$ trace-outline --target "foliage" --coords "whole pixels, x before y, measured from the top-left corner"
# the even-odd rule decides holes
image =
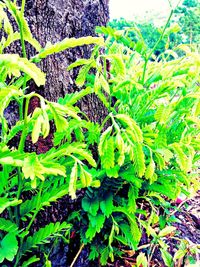
[[[181,28],[181,30],[179,34],[180,36],[180,42],[185,43],[192,44],[194,43],[199,44],[200,40],[200,25],[199,18],[200,14],[199,9],[200,11],[200,5],[199,1],[193,0],[195,1],[190,1],[186,0],[184,1],[183,1],[182,5],[178,7],[175,11],[175,19],[179,24]]]
[[[200,138],[199,131],[200,98],[199,83],[199,71],[200,57],[192,46],[181,45],[171,50],[167,50],[155,57],[155,52],[163,38],[177,31],[176,25],[169,28],[167,23],[153,47],[148,45],[138,28],[131,29],[136,39],[131,39],[128,35],[108,27],[97,28],[98,32],[106,36],[105,41],[98,37],[89,37],[77,39],[64,39],[61,43],[49,44],[43,48],[33,37],[24,18],[24,0],[21,8],[16,6],[16,1],[3,0],[0,5],[0,17],[5,34],[0,43],[0,119],[1,125],[0,162],[1,166],[0,173],[1,180],[0,187],[0,227],[1,233],[0,262],[12,261],[13,266],[27,266],[39,260],[36,256],[30,257],[30,253],[56,236],[64,237],[72,227],[71,223],[76,224],[79,219],[79,232],[82,242],[81,249],[86,243],[90,248],[90,261],[98,258],[101,265],[107,265],[108,261],[114,261],[114,257],[121,257],[126,249],[138,253],[136,262],[137,266],[148,265],[156,248],[161,251],[164,262],[169,266],[174,261],[182,259],[188,253],[197,253],[197,248],[188,248],[188,244],[184,243],[172,259],[167,252],[168,247],[167,238],[173,238],[175,228],[170,225],[174,218],[168,214],[160,215],[160,207],[166,211],[170,206],[170,200],[175,200],[181,192],[188,196],[198,183],[195,170],[199,157]],[[85,87],[80,91],[59,99],[57,103],[48,101],[35,92],[27,93],[28,81],[32,78],[38,86],[45,84],[45,74],[37,67],[37,63],[50,54],[57,53],[67,48],[87,44],[95,44],[90,59],[80,59],[69,66],[68,69],[80,67],[76,82],[79,87]],[[76,191],[86,187],[85,195],[82,200],[82,209],[70,214],[67,222],[50,223],[40,228],[33,224],[38,212],[66,195],[76,199]],[[109,113],[102,125],[89,121],[76,105],[81,98],[92,93],[97,95]],[[24,151],[27,137],[31,138],[33,144],[49,136],[52,120],[56,129],[53,135],[54,147],[44,154]],[[11,101],[16,101],[19,107],[20,119],[13,127],[9,125],[4,115],[5,110]],[[21,42],[22,56],[3,53],[6,47],[17,40]],[[25,41],[36,47],[37,54],[29,60],[27,59]],[[30,100],[36,96],[41,104],[32,113],[28,112]],[[19,32],[14,31],[5,10],[9,10],[19,27]],[[142,249],[141,238],[144,232],[153,245],[147,244],[146,255]],[[19,135],[20,141],[16,147],[10,147],[10,141]],[[91,148],[95,150],[96,162],[92,155]],[[178,50],[183,51],[182,56],[178,56]]]
[[[45,74],[39,69],[35,63],[52,54],[57,53],[71,47],[89,44],[103,44],[103,38],[90,37],[66,39],[59,43],[49,44],[43,48],[33,37],[24,16],[24,0],[21,8],[16,5],[16,1],[5,1],[0,2],[0,18],[1,30],[5,33],[0,42],[0,114],[1,132],[0,155],[0,181],[0,228],[1,232],[0,241],[0,263],[3,264],[5,260],[12,262],[13,266],[27,266],[39,260],[36,256],[32,257],[23,263],[23,256],[28,254],[42,244],[48,243],[53,237],[66,235],[71,227],[69,223],[63,222],[51,223],[39,229],[34,223],[37,214],[46,207],[65,195],[75,198],[76,189],[94,185],[98,186],[98,181],[94,180],[88,171],[86,165],[95,167],[96,163],[87,145],[77,138],[72,141],[72,134],[78,136],[77,125],[84,125],[85,121],[79,116],[80,110],[73,105],[82,97],[83,92],[74,94],[58,103],[50,102],[34,92],[26,93],[27,83],[31,78],[39,86],[45,85]],[[53,120],[56,128],[55,137],[55,146],[46,153],[38,155],[34,152],[25,152],[25,144],[27,137],[31,136],[33,144],[42,138],[46,138],[50,132],[50,124]],[[4,115],[5,110],[12,101],[16,101],[19,107],[20,119],[15,125],[9,125]],[[16,54],[7,54],[3,52],[12,42],[21,41],[22,53],[23,57]],[[25,40],[37,49],[37,54],[29,60],[26,57]],[[36,108],[32,114],[28,112],[30,100],[34,97],[38,97],[41,106]],[[11,12],[12,18],[18,23],[19,31],[14,30],[6,12]],[[14,148],[10,146],[10,142],[20,135],[20,142]],[[60,135],[66,141],[59,145],[58,140]]]
[[[199,15],[200,5],[198,1],[194,0],[195,1],[183,1],[182,5],[178,6],[174,11],[174,13],[170,22],[171,27],[174,30],[166,33],[162,38],[153,53],[157,56],[162,53],[167,49],[172,49],[176,46],[180,44],[194,44],[198,45],[200,41],[199,31],[200,33]],[[140,31],[144,39],[146,46],[152,49],[160,37],[162,32],[162,28],[157,28],[153,20],[147,20],[137,23],[134,21],[128,21],[123,18],[115,19],[109,22],[109,26],[115,30],[116,36],[115,40],[122,38],[131,40],[135,42],[139,41],[138,34],[138,30]]]
[[[88,188],[82,202],[82,210],[68,219],[79,218],[82,226],[80,233],[83,243],[91,245],[90,259],[99,258],[101,264],[106,265],[109,260],[114,261],[114,256],[122,256],[124,248],[128,247],[134,251],[139,250],[142,233],[144,230],[151,241],[159,245],[165,264],[169,267],[173,260],[167,252],[168,245],[164,242],[166,237],[175,230],[170,224],[171,216],[164,221],[159,218],[159,207],[165,207],[168,203],[167,199],[175,200],[181,192],[187,195],[197,183],[198,175],[193,172],[199,158],[199,105],[200,101],[199,80],[199,54],[191,47],[184,45],[180,45],[172,50],[167,50],[151,61],[152,56],[159,44],[160,39],[151,50],[146,44],[140,30],[135,29],[134,34],[138,37],[135,41],[123,32],[115,31],[109,27],[97,28],[98,33],[106,34],[105,49],[106,53],[102,54],[98,47],[94,49],[91,58],[85,62],[79,60],[68,68],[84,64],[80,70],[77,80],[79,85],[81,76],[81,83],[91,87],[103,102],[109,113],[101,127],[101,135],[96,140],[100,160],[98,170],[94,170],[92,175],[101,181],[101,186],[97,189]],[[176,27],[164,27],[161,37],[177,31]],[[97,69],[95,75],[90,72],[87,66]],[[153,253],[154,249],[150,245],[147,255]],[[150,207],[143,210],[143,203]],[[178,56],[181,49],[182,57]],[[109,123],[109,128],[103,127]],[[152,257],[148,257],[149,264]],[[141,259],[145,255],[140,254]]]

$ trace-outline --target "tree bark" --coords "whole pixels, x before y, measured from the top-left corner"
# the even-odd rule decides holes
[[[65,38],[88,36],[95,36],[95,26],[106,25],[109,17],[108,6],[108,0],[38,0],[27,0],[25,11],[25,15],[32,32],[34,36],[44,48],[47,42],[55,43],[64,39]],[[67,66],[79,58],[87,58],[90,56],[91,46],[85,46],[67,50],[59,54],[50,56],[39,64],[41,68],[46,74],[46,82],[45,87],[40,89],[39,92],[40,93],[49,100],[54,101],[68,93],[77,90],[74,82],[77,74],[77,70],[73,70],[69,72],[66,70]],[[80,104],[81,108],[93,121],[97,121],[101,119],[105,113],[105,109],[93,94],[83,100]],[[34,55],[34,49],[27,45],[28,56]],[[32,90],[37,90],[36,88],[32,88]]]

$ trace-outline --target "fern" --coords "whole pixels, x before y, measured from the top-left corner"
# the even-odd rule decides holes
[[[17,234],[18,228],[18,226],[16,224],[9,220],[2,218],[0,218],[0,229],[1,231],[12,232],[16,234]]]
[[[173,144],[169,146],[172,148],[176,155],[176,159],[178,164],[179,164],[181,170],[186,171],[184,172],[188,172],[189,171],[188,166],[188,159],[184,152],[183,151],[183,150],[180,144],[176,143]]]
[[[70,225],[65,222],[61,223],[57,222],[58,223],[51,223],[43,228],[40,228],[40,230],[36,232],[35,232],[33,236],[29,236],[22,246],[21,251],[22,254],[26,254],[27,252],[31,251],[32,248],[37,248],[39,245],[44,244],[50,242],[50,238],[51,238],[57,235],[62,231],[65,231],[70,229]]]
[[[145,158],[143,150],[142,145],[138,143],[135,143],[131,151],[131,158],[133,161],[135,172],[139,175],[137,176],[142,177],[145,173],[146,166],[145,165]]]
[[[103,155],[102,153],[101,159],[102,167],[106,169],[109,169],[114,168],[115,155],[114,152],[114,140],[112,136],[110,138],[105,140],[102,147]]]
[[[24,201],[20,206],[20,214],[22,219],[25,219],[27,216],[30,217],[33,215],[31,213],[35,210],[41,209],[46,206],[50,206],[51,202],[55,202],[60,198],[68,194],[68,190],[65,185],[62,186],[49,188],[48,187],[47,191],[42,194],[39,204],[38,203],[38,195],[34,196],[29,200]]]

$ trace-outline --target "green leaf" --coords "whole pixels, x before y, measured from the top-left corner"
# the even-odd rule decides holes
[[[135,143],[133,148],[132,151],[131,159],[133,160],[134,164],[135,172],[139,175],[137,176],[142,177],[145,173],[146,166],[145,165],[145,158],[142,145],[139,143]]]
[[[33,256],[26,261],[22,263],[22,267],[28,267],[30,264],[40,261],[40,258],[37,258],[35,255]]]
[[[100,208],[103,214],[107,217],[109,217],[113,211],[113,195],[111,194],[107,194],[109,195],[105,197],[105,199],[100,202]]]
[[[143,137],[142,132],[140,128],[134,120],[129,116],[125,114],[117,114],[115,117],[121,122],[124,127],[125,125],[127,129],[128,126],[127,132],[132,136],[134,142],[143,142]]]
[[[148,267],[148,262],[146,257],[144,253],[141,252],[137,257],[136,261],[137,265],[137,267]]]
[[[112,130],[112,126],[109,127],[105,130],[107,131],[104,131],[100,138],[99,147],[98,145],[99,154],[101,157],[104,153],[104,143],[107,139],[109,135],[110,136]]]
[[[0,214],[7,208],[11,206],[15,206],[19,205],[22,201],[23,200],[11,199],[1,197],[0,200]]]
[[[105,216],[102,214],[98,213],[97,215],[93,216],[90,214],[88,214],[88,216],[91,226],[96,228],[96,232],[99,233],[103,226],[105,221]]]
[[[169,252],[165,251],[167,250],[161,249],[160,249],[162,256],[163,259],[165,264],[166,264],[167,267],[173,267],[174,266],[173,263],[173,259]]]
[[[114,149],[114,139],[111,135],[110,138],[105,140],[102,147],[103,153],[101,157],[101,161],[102,165],[103,168],[108,169],[114,168],[114,162],[115,158]]]
[[[0,245],[0,263],[2,263],[6,258],[9,261],[13,261],[13,260],[17,253],[18,249],[18,243],[15,234],[11,232],[11,233],[6,234],[4,238],[1,240]]]
[[[21,71],[25,73],[29,76],[34,80],[38,87],[44,85],[45,83],[45,75],[35,64],[28,61],[28,59],[24,58],[20,58],[20,56],[16,54],[2,54],[4,55],[0,55],[0,67],[4,66],[5,67],[9,70],[9,72],[13,74],[15,76],[19,76],[20,72]],[[18,75],[16,75],[16,70],[18,73]]]
[[[168,236],[166,235],[170,234],[176,230],[176,227],[170,226],[168,226],[166,227],[159,232],[158,236],[161,237]]]
[[[40,228],[40,230],[34,233],[33,236],[29,236],[25,242],[23,244],[21,249],[21,253],[24,254],[31,250],[32,248],[36,248],[41,244],[43,244],[51,242],[51,238],[63,231],[69,230],[70,226],[70,225],[65,222],[61,223],[57,222],[58,223],[51,223],[47,225],[43,228]]]
[[[178,164],[179,164],[181,170],[186,171],[184,172],[188,172],[189,171],[188,166],[188,159],[183,150],[180,144],[178,143],[173,143],[175,144],[171,144],[170,146],[174,151],[176,155],[176,159]]]
[[[18,226],[16,224],[9,220],[2,218],[0,218],[0,229],[1,231],[12,232],[16,234],[18,230]]]
[[[150,180],[152,183],[154,180],[152,182],[152,178],[154,174],[155,170],[155,164],[151,156],[150,162],[146,169],[145,174],[145,178]]]
[[[91,185],[92,179],[92,175],[88,172],[81,166],[80,167],[80,171],[81,169],[80,174],[80,179],[83,187],[87,187]]]
[[[65,50],[69,48],[86,45],[95,44],[102,46],[104,45],[104,39],[100,37],[95,37],[87,36],[89,37],[73,38],[66,38],[60,42],[57,43],[52,45],[50,44],[48,44],[48,46],[44,48],[44,50],[37,55],[37,58],[46,58],[46,57],[55,53],[58,53]]]
[[[38,141],[41,130],[41,126],[43,122],[43,118],[42,115],[39,115],[35,122],[31,135],[32,136],[32,140],[33,144],[37,142]]]
[[[186,255],[187,251],[188,250],[184,249],[186,250],[178,249],[174,255],[173,260],[176,261],[177,259],[181,259],[182,258]]]
[[[109,249],[107,246],[106,249],[105,247],[101,253],[100,262],[104,267],[106,265],[109,257]]]
[[[107,81],[103,75],[100,75],[99,77],[99,81],[102,87],[107,94],[110,95],[110,89],[109,85]]]
[[[69,194],[73,200],[74,199],[76,198],[76,184],[78,176],[77,160],[76,162],[75,160],[75,162],[70,175],[69,190]]]
[[[98,199],[94,197],[93,198],[85,197],[84,197],[82,201],[82,206],[83,210],[94,216],[98,215],[97,214],[98,209],[99,211],[99,204],[100,204]]]

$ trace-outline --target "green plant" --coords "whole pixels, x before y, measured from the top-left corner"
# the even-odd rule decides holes
[[[153,54],[165,34],[176,31],[176,27],[167,28],[168,22],[153,49],[147,48],[144,40],[138,29],[134,31],[139,40],[135,43],[125,36],[109,28],[102,27],[97,29],[98,33],[104,34],[108,37],[105,42],[105,55],[98,48],[94,49],[91,58],[87,60],[79,60],[71,65],[69,69],[83,65],[79,72],[76,84],[90,86],[102,101],[110,114],[105,119],[103,125],[99,126],[100,136],[96,136],[95,142],[98,146],[99,159],[97,169],[93,171],[92,175],[101,181],[101,186],[97,189],[88,188],[82,202],[82,209],[79,213],[75,212],[69,219],[79,218],[81,223],[80,232],[83,244],[90,244],[91,250],[89,258],[93,260],[98,258],[101,265],[106,265],[109,259],[114,262],[114,256],[123,256],[123,247],[129,247],[137,252],[143,231],[147,232],[157,226],[162,231],[156,235],[156,242],[160,242],[157,237],[166,229],[170,229],[170,220],[160,220],[156,210],[167,203],[166,199],[175,200],[181,192],[188,195],[194,188],[198,188],[198,175],[195,171],[199,157],[200,140],[199,129],[200,100],[199,81],[199,67],[200,57],[193,47],[181,45],[171,50],[166,50],[156,58]],[[97,69],[95,74],[90,72],[91,67]],[[178,50],[183,50],[182,57],[178,56]]]
[[[4,0],[0,4],[0,21],[1,29],[4,35],[0,41],[0,121],[1,125],[0,146],[0,240],[0,263],[7,261],[12,262],[12,266],[27,266],[39,260],[35,255],[27,260],[28,254],[42,244],[49,243],[54,236],[67,237],[71,225],[65,222],[50,223],[40,228],[34,224],[34,220],[40,211],[65,195],[69,195],[74,198],[77,189],[89,186],[99,186],[99,182],[93,179],[87,169],[86,162],[95,168],[96,163],[86,145],[79,137],[78,125],[86,123],[80,116],[80,109],[74,105],[81,97],[90,92],[90,87],[79,93],[72,94],[56,103],[48,101],[35,92],[26,93],[29,79],[33,79],[37,86],[45,85],[45,75],[35,64],[50,55],[72,47],[90,44],[103,44],[103,38],[88,37],[67,39],[55,44],[48,44],[44,49],[32,35],[24,16],[25,1],[22,1],[22,6],[18,7],[15,1]],[[50,132],[50,124],[53,120],[56,128],[55,134],[54,147],[44,154],[29,153],[25,151],[26,136],[30,136],[33,144],[37,142],[39,138],[46,138]],[[11,101],[15,101],[19,109],[19,119],[15,125],[9,125],[4,115],[5,110],[9,105]],[[3,52],[12,43],[20,40],[22,49],[22,57],[17,54],[7,54]],[[27,59],[25,41],[30,43],[37,50],[37,54],[29,60]],[[32,114],[28,111],[30,100],[34,97],[38,97],[40,105]],[[14,30],[6,12],[11,14],[18,26],[19,31]],[[16,136],[20,136],[19,144],[14,147],[10,147],[10,143]],[[65,137],[65,141],[59,145],[60,136]],[[75,134],[73,142],[71,136]]]
[[[85,245],[90,247],[90,259],[98,259],[100,265],[106,265],[109,260],[114,261],[114,257],[123,257],[126,248],[138,253],[136,263],[139,267],[142,260],[145,267],[152,258],[146,254],[152,255],[156,247],[167,249],[163,239],[173,230],[170,225],[173,218],[167,215],[171,199],[175,200],[180,192],[187,195],[198,186],[195,168],[200,158],[199,151],[200,144],[199,125],[200,104],[199,77],[199,55],[192,46],[181,45],[173,50],[167,50],[158,56],[154,57],[155,50],[164,36],[177,30],[176,26],[168,29],[168,22],[153,48],[148,48],[142,35],[138,29],[132,29],[137,37],[135,42],[109,28],[97,28],[98,32],[107,36],[105,43],[103,38],[86,37],[77,39],[66,39],[59,43],[41,48],[40,44],[33,38],[24,17],[24,0],[20,9],[14,1],[3,0],[0,5],[0,17],[5,34],[0,43],[0,117],[1,127],[0,162],[1,166],[0,173],[1,180],[0,187],[0,228],[1,232],[0,263],[11,261],[14,266],[27,266],[39,260],[36,256],[28,254],[40,245],[50,241],[52,237],[58,236],[66,239],[73,222],[75,226],[79,222],[79,231],[82,243],[72,265]],[[50,102],[34,92],[26,93],[29,79],[33,79],[38,86],[45,84],[45,76],[37,66],[38,62],[49,55],[71,47],[86,44],[96,44],[90,59],[80,59],[67,68],[81,67],[76,82],[83,90],[59,99],[58,103]],[[70,214],[67,222],[50,223],[39,229],[34,221],[39,212],[66,194],[76,199],[76,190],[86,188],[82,203],[82,209]],[[89,121],[75,104],[84,96],[95,92],[109,112],[102,125]],[[28,135],[34,144],[41,138],[45,138],[50,134],[50,121],[54,121],[56,130],[53,139],[54,147],[44,154],[29,153],[25,152],[25,143]],[[19,107],[19,121],[13,126],[9,125],[4,115],[5,110],[11,101],[16,101]],[[18,39],[21,43],[23,57],[11,54],[3,54],[5,48]],[[25,40],[36,48],[37,54],[29,60],[26,57]],[[19,32],[14,32],[4,9],[9,11],[18,24]],[[31,113],[27,112],[32,97],[38,97],[40,105]],[[153,240],[153,246],[142,244],[141,238],[143,231],[147,236],[147,241]],[[20,135],[19,145],[14,148],[9,146],[11,139]],[[94,161],[90,148],[98,154]],[[182,56],[178,56],[178,50],[183,51]],[[165,262],[168,254],[162,255]],[[160,212],[160,208],[164,209],[164,216]],[[176,255],[174,260],[181,259]],[[103,54],[101,46],[106,50]],[[183,249],[186,254],[190,250]],[[44,259],[49,263],[48,256]],[[147,252],[142,250],[148,248]]]

